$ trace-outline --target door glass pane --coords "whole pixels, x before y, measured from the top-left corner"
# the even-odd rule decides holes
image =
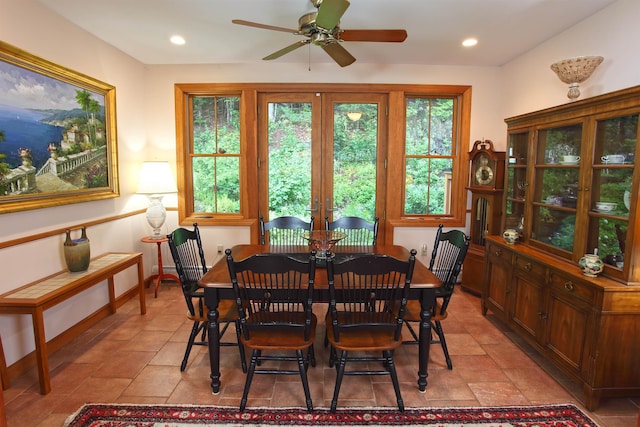
[[[376,215],[376,169],[378,130],[378,104],[334,103],[333,166],[333,216],[333,220],[346,216],[356,216],[361,217],[369,221],[373,221]]]
[[[594,248],[598,247],[598,252],[605,263],[612,267],[623,268],[624,264],[626,237],[631,206],[630,204],[634,171],[635,151],[638,128],[638,114],[611,118],[596,121],[596,140],[594,151],[589,231],[587,252],[593,252]]]
[[[595,235],[596,240],[591,239],[586,252],[593,253],[594,248],[598,248],[598,253],[604,262],[612,266],[619,268],[623,267],[626,238],[628,224],[627,221],[601,215],[592,215],[590,221],[590,229],[593,233],[590,237]]]
[[[270,219],[280,216],[289,215],[305,219],[310,218],[311,194],[311,117],[312,109],[310,103],[268,103],[268,159],[269,183],[268,194]]]
[[[563,165],[575,165],[580,163],[582,132],[582,124],[576,124],[560,127],[540,130],[538,140],[536,162],[538,164],[554,164],[559,163]]]
[[[534,206],[533,221],[531,238],[544,243],[549,244],[563,250],[570,252],[573,250],[573,243],[575,228],[575,213],[560,209],[547,206]]]
[[[505,229],[515,229],[521,233],[525,233],[524,226],[524,212],[527,183],[527,153],[529,133],[514,133],[509,135],[507,173],[507,179],[505,188],[506,196],[505,212],[506,216],[505,221]]]
[[[638,114],[597,121],[597,125],[595,163],[599,163],[611,165],[630,164],[634,164],[635,158],[635,153],[638,125]]]
[[[552,168],[542,169],[538,171],[535,194],[533,201],[559,206],[564,206],[572,208],[576,207],[579,170],[577,167],[564,167],[560,168]]]

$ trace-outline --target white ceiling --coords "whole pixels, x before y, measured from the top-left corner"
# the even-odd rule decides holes
[[[501,66],[605,7],[616,0],[350,0],[351,4],[342,18],[340,26],[344,29],[406,29],[409,35],[404,43],[344,42],[344,46],[360,63]],[[110,44],[145,64],[195,64],[260,62],[263,57],[304,38],[293,34],[232,24],[232,18],[295,29],[299,16],[314,9],[309,0],[114,0],[98,1],[76,0],[37,0],[42,4]],[[333,62],[330,57],[317,46],[306,46],[275,60],[279,62]],[[461,41],[468,37],[475,37],[480,41],[475,48],[462,48]],[[186,39],[185,46],[173,46],[168,37],[177,33]]]

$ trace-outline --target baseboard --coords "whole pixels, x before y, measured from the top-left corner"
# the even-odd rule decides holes
[[[57,351],[100,321],[106,318],[111,314],[108,303],[95,312],[73,326],[47,342],[47,349],[50,356]],[[9,380],[12,381],[30,369],[37,365],[35,350],[7,367]],[[139,294],[137,285],[116,298],[116,307],[119,308],[132,298],[137,298]]]

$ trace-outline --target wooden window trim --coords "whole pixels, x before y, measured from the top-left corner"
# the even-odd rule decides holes
[[[471,86],[457,85],[346,84],[278,83],[191,83],[175,85],[176,141],[176,159],[178,175],[178,204],[179,224],[186,225],[196,222],[202,225],[219,226],[252,226],[252,236],[257,233],[258,204],[257,141],[257,128],[258,94],[273,92],[295,92],[338,93],[342,92],[383,93],[388,95],[388,144],[386,176],[387,185],[397,190],[387,191],[385,221],[387,240],[393,241],[393,227],[431,227],[443,223],[448,227],[463,227],[466,221],[466,187],[468,171],[467,152],[470,138]],[[243,189],[240,202],[242,211],[237,215],[202,217],[195,216],[189,212],[188,200],[192,200],[192,187],[191,176],[184,168],[191,163],[187,160],[190,133],[188,103],[189,97],[195,95],[221,95],[232,94],[241,96],[241,137],[240,184]],[[452,185],[454,197],[451,214],[444,216],[409,217],[403,215],[405,168],[405,151],[404,144],[406,99],[410,96],[449,96],[457,98],[460,111],[455,131],[457,139],[454,170],[459,172],[454,175]]]

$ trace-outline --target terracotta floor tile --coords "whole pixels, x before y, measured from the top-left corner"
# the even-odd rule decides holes
[[[123,392],[123,396],[137,396],[160,397],[166,397],[170,396],[181,379],[180,371],[174,367],[168,366],[150,366],[144,368],[140,373]]]
[[[484,406],[499,405],[527,405],[531,403],[528,400],[513,383],[507,382],[488,383],[484,382],[482,383],[473,383],[467,384],[480,404]]]
[[[452,358],[456,371],[465,382],[490,382],[507,381],[508,379],[503,370],[495,363],[491,357],[485,354],[478,355],[458,355],[452,356]]]
[[[91,376],[97,365],[80,363],[69,363],[55,369],[50,372],[51,384],[52,389],[57,393],[70,393],[74,392],[82,381]]]
[[[457,355],[480,355],[485,354],[485,351],[479,343],[475,340],[473,336],[467,333],[453,333],[445,332],[445,338],[450,356]],[[436,344],[432,345],[432,351],[443,351],[441,347],[439,349],[440,344]]]
[[[101,363],[97,369],[92,374],[93,377],[102,378],[120,378],[133,379],[148,364],[156,354],[155,352],[134,351],[128,352],[121,351],[116,353],[112,353],[109,359]]]
[[[137,299],[129,300],[113,315],[105,318],[50,357],[52,393],[39,395],[37,371],[33,367],[13,381],[10,389],[4,391],[9,427],[58,426],[85,402],[105,402],[141,404],[170,403],[209,404],[238,407],[246,376],[240,369],[238,347],[222,347],[220,361],[222,386],[217,395],[211,392],[208,347],[194,346],[185,372],[179,370],[192,323],[186,319],[181,290],[175,283],[163,283],[157,299],[153,297],[153,289],[147,289],[148,310],[146,316],[140,316]],[[448,371],[440,345],[433,344],[430,353],[427,392],[420,393],[417,386],[417,365],[418,345],[403,345],[394,356],[405,407],[441,406],[516,405],[574,402],[581,405],[574,396],[581,396],[581,387],[550,365],[492,315],[482,316],[478,296],[457,290],[449,308],[449,316],[443,323],[454,367]],[[351,376],[344,379],[337,407],[397,407],[389,376]],[[255,375],[249,396],[248,407],[305,406],[299,376]],[[316,366],[309,368],[308,375],[314,408],[329,407],[334,389],[336,370],[328,367],[329,351],[323,346],[325,304],[313,306],[320,321],[315,344]],[[629,399],[603,399],[599,409],[590,415],[603,427],[636,427],[640,397]],[[235,334],[232,327],[223,340],[235,342]],[[411,338],[405,327],[403,337]]]
[[[146,331],[142,330],[133,338],[125,343],[122,344],[121,350],[126,351],[159,351],[164,345],[171,335],[171,332],[161,331]]]
[[[475,398],[466,381],[465,382],[455,369],[451,371],[445,369],[434,371],[428,376],[428,385],[424,396],[429,400],[471,400]]]
[[[528,367],[533,368],[539,366],[525,354],[515,345],[511,343],[506,343],[504,344],[487,344],[483,345],[485,352],[495,361],[497,365],[503,369],[513,368]]]

